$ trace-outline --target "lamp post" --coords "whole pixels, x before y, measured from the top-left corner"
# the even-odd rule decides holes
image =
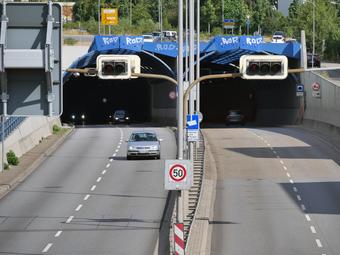
[[[247,20],[246,21],[247,35],[249,35],[249,31],[250,21],[250,15],[248,15],[246,16]]]

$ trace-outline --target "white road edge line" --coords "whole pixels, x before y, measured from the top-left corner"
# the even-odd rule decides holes
[[[96,181],[96,182],[100,182],[102,179],[102,177],[98,177]]]
[[[91,187],[91,191],[94,191],[96,189],[96,185],[94,185]]]
[[[284,162],[281,160],[280,161],[280,162],[283,166]]]
[[[82,208],[83,205],[81,204],[79,204],[75,210],[78,211]]]
[[[47,253],[50,248],[52,247],[53,243],[48,243],[42,251],[42,253]]]
[[[323,247],[321,241],[318,239],[314,240],[316,241],[318,247],[321,248]]]
[[[314,226],[310,226],[310,229],[313,234],[316,234],[316,230]]]
[[[116,153],[115,153],[111,156],[115,157],[116,155]]]
[[[284,170],[288,170],[286,166],[283,166]]]
[[[286,173],[286,175],[290,178],[291,177],[290,173]]]
[[[120,150],[116,149],[115,152],[118,152]]]
[[[62,233],[62,231],[58,231],[55,235],[55,237],[59,237]]]
[[[307,214],[305,214],[306,220],[310,222],[311,220],[310,216]]]
[[[112,159],[108,160],[111,162],[114,160]]]
[[[74,216],[70,216],[67,220],[66,223],[68,224],[73,220]]]
[[[88,199],[90,196],[88,193],[84,198],[85,201],[88,200]]]

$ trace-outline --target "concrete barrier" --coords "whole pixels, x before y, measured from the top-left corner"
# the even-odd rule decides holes
[[[5,153],[12,149],[19,158],[21,156],[30,150],[38,144],[43,139],[49,136],[53,133],[53,125],[61,126],[61,123],[59,117],[51,117],[53,118],[45,117],[27,117],[22,124],[9,135],[5,141]],[[0,148],[0,153],[2,152],[2,148]]]

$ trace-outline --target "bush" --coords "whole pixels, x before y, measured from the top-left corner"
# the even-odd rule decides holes
[[[64,44],[67,45],[75,45],[78,41],[76,39],[72,38],[68,38],[64,39]]]
[[[59,126],[55,124],[54,126],[53,124],[53,134],[56,134],[60,132],[61,128],[60,126],[59,128]]]
[[[12,150],[11,150],[6,154],[7,156],[7,161],[9,165],[13,165],[15,166],[19,164],[19,160],[18,158]]]

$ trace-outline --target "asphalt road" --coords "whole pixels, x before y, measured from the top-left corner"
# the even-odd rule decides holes
[[[256,254],[269,255],[340,255],[340,152],[330,143],[300,128],[240,128],[208,129],[204,131],[210,145],[216,161],[218,174],[216,198],[214,213],[212,237],[212,254],[245,255],[252,255]]]
[[[0,201],[0,254],[90,254],[143,254],[148,255],[152,254],[157,241],[160,223],[166,202],[167,194],[163,187],[163,166],[165,158],[174,158],[176,149],[175,140],[172,132],[165,128],[153,128],[163,140],[162,145],[162,160],[147,160],[129,161],[125,160],[126,152],[126,142],[133,128],[97,127],[77,128],[67,141],[40,166],[34,173],[14,190]]]

